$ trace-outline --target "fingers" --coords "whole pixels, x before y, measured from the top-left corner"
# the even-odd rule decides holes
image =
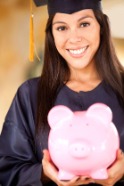
[[[58,186],[71,186],[74,185],[72,186],[86,185],[90,183],[94,183],[92,179],[90,178],[88,178],[76,176],[74,178],[68,181],[58,181]]]
[[[95,182],[91,177],[83,176],[82,175],[81,179],[83,182],[83,184],[95,183]]]
[[[120,148],[117,152],[117,160],[119,160],[123,158],[124,156],[124,154],[122,150]]]
[[[122,170],[123,170],[124,162],[124,154],[122,150],[120,148],[117,152],[117,158],[115,162],[113,164],[108,170],[108,174],[109,178],[106,180],[93,180],[93,179],[86,176],[84,176],[78,177],[78,176],[73,178],[72,180],[68,181],[62,181],[58,180],[57,175],[58,175],[58,171],[55,166],[52,162],[50,156],[50,155],[47,149],[44,149],[43,152],[43,164],[44,170],[47,176],[52,180],[58,184],[56,185],[63,186],[70,186],[74,185],[74,186],[87,184],[92,183],[100,184],[104,186],[112,186],[121,178],[124,173]]]
[[[49,152],[47,149],[44,149],[43,152],[43,158],[48,161],[50,161],[51,160]]]
[[[49,151],[46,149],[44,149],[43,152],[42,166],[43,170],[43,174],[51,180],[56,183],[57,183],[57,178],[58,172],[56,168],[53,164],[50,157]]]
[[[108,178],[104,180],[95,180],[95,182],[104,186],[113,186],[117,181],[121,179],[124,173],[123,166],[124,168],[124,154],[120,148],[117,152],[117,158],[115,162],[113,163],[111,167],[109,167],[108,172]]]

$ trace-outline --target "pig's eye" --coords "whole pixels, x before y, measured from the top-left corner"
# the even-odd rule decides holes
[[[72,127],[72,124],[68,125],[71,127]]]
[[[89,126],[89,123],[86,123],[86,126]]]

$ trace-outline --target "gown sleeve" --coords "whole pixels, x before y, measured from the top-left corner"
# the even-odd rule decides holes
[[[42,167],[41,162],[39,162],[36,154],[35,145],[34,134],[35,130],[34,123],[33,109],[31,105],[28,83],[25,83],[25,85],[21,86],[17,92],[5,119],[5,120],[0,138],[0,184],[3,186],[42,186],[41,180],[41,175]]]

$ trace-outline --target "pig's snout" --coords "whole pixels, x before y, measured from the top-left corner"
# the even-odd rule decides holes
[[[69,148],[69,151],[71,155],[72,156],[76,158],[83,158],[87,157],[90,153],[90,149],[88,145],[84,143],[78,142],[71,144]]]

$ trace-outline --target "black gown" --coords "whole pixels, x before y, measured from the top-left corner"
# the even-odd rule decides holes
[[[9,110],[6,116],[2,132],[0,138],[0,184],[3,186],[28,186],[57,185],[51,181],[49,184],[43,184],[41,180],[42,164],[41,165],[42,157],[42,151],[44,148],[48,148],[48,143],[47,145],[49,131],[49,127],[46,127],[45,131],[40,136],[36,138],[35,135],[36,98],[39,78],[34,78],[23,83],[19,88],[16,94]],[[55,106],[61,104],[67,106],[74,111],[87,109],[91,104],[98,102],[104,103],[108,105],[112,109],[113,113],[113,121],[116,126],[120,136],[120,147],[124,152],[124,108],[121,107],[117,98],[117,97],[110,87],[105,87],[104,82],[101,82],[96,88],[91,91],[85,92],[81,91],[78,93],[70,89],[65,85],[59,92],[55,102]],[[118,186],[124,186],[124,182],[121,181],[116,184]],[[91,185],[98,185],[96,184],[88,184]]]

